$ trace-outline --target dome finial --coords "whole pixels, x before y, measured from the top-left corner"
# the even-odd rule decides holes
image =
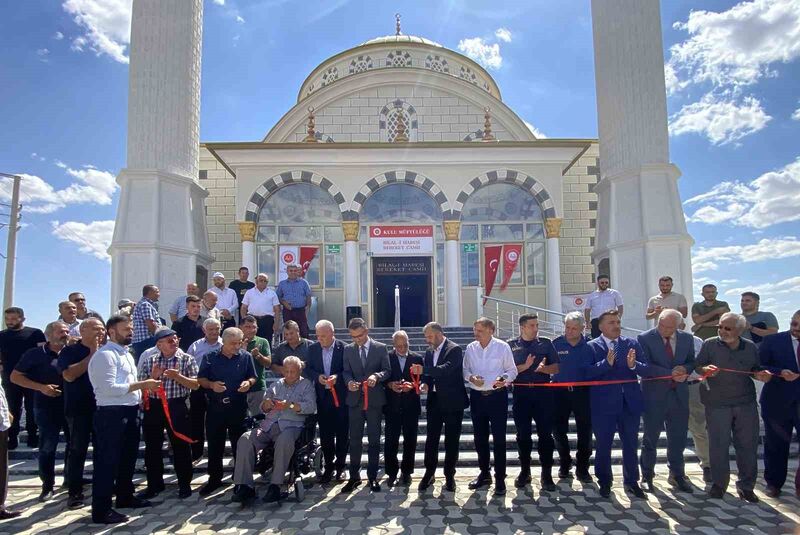
[[[485,119],[483,140],[485,142],[497,141],[492,132],[491,119],[491,110],[488,106],[484,108],[485,114]]]
[[[398,13],[395,14],[396,22],[396,36],[400,36],[401,34],[401,24],[400,19],[401,21],[401,15]]]
[[[309,106],[308,111],[307,134],[303,141],[303,142],[308,143],[317,143],[316,135],[315,122],[314,108]]]

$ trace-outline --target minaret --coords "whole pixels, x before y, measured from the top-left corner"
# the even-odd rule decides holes
[[[669,274],[674,280],[674,290],[685,295],[691,302],[692,282],[690,248],[694,242],[687,232],[677,185],[680,170],[669,161],[666,97],[659,0],[591,0],[594,45],[601,179],[595,190],[598,196],[597,234],[593,258],[599,272],[611,275],[611,285],[624,295],[624,325],[643,329],[648,325],[644,317],[648,298],[658,293],[658,277]]]
[[[208,194],[198,183],[200,88],[203,5],[202,0],[133,0],[130,50],[127,165],[117,178],[121,191],[113,239],[109,251],[112,257],[112,308],[120,298],[140,299],[143,284],[153,283],[161,288],[161,314],[166,317],[168,307],[176,297],[184,294],[186,282],[195,281],[205,288],[208,268],[213,260],[208,251],[208,239],[205,221],[204,199]]]

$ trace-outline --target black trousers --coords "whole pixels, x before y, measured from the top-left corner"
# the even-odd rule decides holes
[[[205,424],[207,407],[208,403],[204,389],[201,388],[190,393],[190,409],[189,413],[190,427],[190,436],[197,441],[190,446],[193,460],[201,458],[203,454],[205,438]]]
[[[349,424],[348,407],[342,403],[338,408],[334,406],[331,399],[327,398],[318,405],[318,419],[320,439],[320,444],[323,452],[325,469],[334,469],[338,471],[344,470],[349,447]]]
[[[256,316],[257,324],[257,336],[266,339],[272,347],[274,328],[274,316],[270,315],[264,315],[262,316]]]
[[[386,432],[384,448],[384,458],[386,474],[391,477],[396,477],[399,469],[402,473],[410,475],[414,470],[414,460],[417,444],[419,420],[419,412],[399,409],[399,411],[389,410],[385,411],[386,421]],[[402,464],[398,465],[398,459],[399,441],[402,432],[403,442]]]
[[[148,488],[156,490],[164,486],[163,473],[164,475],[163,452],[164,431],[166,430],[172,447],[174,465],[180,489],[189,488],[192,480],[192,470],[191,445],[175,436],[170,429],[160,400],[151,398],[149,402],[149,409],[144,412],[142,428],[145,442],[145,457],[147,481]],[[186,398],[175,398],[167,400],[173,425],[177,432],[186,435],[190,434],[189,414]]]
[[[26,430],[29,437],[36,435],[38,430],[33,411],[33,403],[34,391],[29,389],[18,386],[10,381],[10,370],[8,375],[4,372],[2,376],[2,384],[5,391],[8,404],[9,412],[13,417],[13,421],[9,430],[9,440],[17,439],[20,429],[20,424],[22,420],[22,414],[23,404],[26,415]]]
[[[128,500],[133,496],[134,488],[133,479],[140,437],[138,413],[139,406],[121,406],[102,406],[97,408],[94,419],[94,429],[97,447],[93,456],[92,517],[96,520],[101,518],[111,509],[112,495],[116,494],[117,500]]]
[[[762,406],[761,412],[765,427],[764,448],[764,478],[767,484],[779,489],[783,486],[787,478],[788,466],[793,430],[797,431],[796,435],[800,440],[800,403],[793,402],[776,414]],[[798,467],[794,479],[794,485],[796,489],[800,489],[800,467]]]
[[[34,413],[39,430],[38,459],[39,476],[42,482],[42,489],[53,489],[55,482],[55,466],[57,446],[60,438],[60,434],[63,430],[66,443],[65,478],[69,481],[69,458],[70,436],[65,416],[63,402],[42,404],[34,408]]]
[[[208,471],[209,481],[219,482],[223,476],[223,460],[226,436],[228,439],[235,459],[237,448],[237,442],[245,430],[244,425],[244,420],[247,416],[247,410],[246,395],[232,397],[230,403],[225,404],[216,399],[209,400],[206,416],[206,431],[208,443]]]
[[[424,460],[425,475],[434,475],[438,465],[438,453],[443,427],[445,436],[445,450],[444,473],[446,478],[454,478],[459,454],[459,444],[461,433],[464,413],[464,409],[448,410],[442,410],[439,405],[438,393],[432,391],[428,396],[426,407],[427,413],[427,431]]]
[[[557,388],[554,393],[555,403],[553,434],[559,455],[560,466],[566,469],[570,468],[573,462],[570,452],[569,442],[567,437],[570,414],[574,415],[577,428],[577,437],[576,468],[579,473],[588,472],[590,459],[592,452],[592,437],[590,400],[588,387],[575,387],[572,391],[565,388]]]
[[[365,411],[358,407],[348,407],[349,412],[348,417],[350,441],[349,447],[350,451],[350,462],[349,471],[351,479],[359,479],[362,463],[363,438],[365,423],[367,428],[368,446],[368,453],[367,476],[369,480],[375,480],[378,474],[380,451],[380,441],[382,432],[383,407],[371,408]]]
[[[531,461],[533,422],[535,422],[537,437],[537,450],[543,474],[549,474],[553,465],[553,455],[555,446],[553,435],[554,392],[545,387],[537,388],[518,387],[514,389],[513,400],[513,416],[517,432],[517,441],[521,466],[523,470],[530,469]]]
[[[69,452],[67,460],[68,465],[66,481],[70,495],[76,495],[81,493],[83,489],[83,475],[89,444],[93,443],[96,452],[97,445],[94,439],[93,425],[94,419],[94,411],[86,412],[66,416],[66,420],[69,431]]]
[[[501,389],[493,390],[488,396],[474,389],[470,389],[470,404],[475,446],[478,456],[479,467],[482,474],[490,474],[490,454],[489,435],[493,438],[495,478],[504,479],[506,475],[506,442],[508,399],[508,391],[505,387]]]

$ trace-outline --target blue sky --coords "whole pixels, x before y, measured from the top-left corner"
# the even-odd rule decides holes
[[[800,254],[800,93],[800,0],[706,1],[667,0],[661,3],[669,94],[672,160],[683,172],[679,186],[695,247],[695,282],[717,281],[723,297],[738,306],[738,292],[754,288],[762,294],[762,308],[776,312],[784,329],[790,313],[800,307],[800,273],[796,268]],[[129,20],[130,0],[29,0],[5,5],[0,23],[3,45],[0,49],[0,172],[24,174],[23,227],[19,235],[15,304],[25,307],[30,324],[42,326],[57,315],[55,304],[73,290],[85,291],[91,307],[107,314],[109,306],[110,264],[104,252],[110,237],[118,195],[114,177],[125,164]],[[205,0],[201,135],[203,141],[259,140],[293,104],[302,81],[314,67],[328,57],[371,38],[394,33],[394,13],[401,10],[404,33],[422,36],[474,57],[489,67],[508,105],[547,137],[597,137],[597,125],[589,1],[401,2],[329,0]],[[0,182],[0,202],[8,203],[8,183]]]

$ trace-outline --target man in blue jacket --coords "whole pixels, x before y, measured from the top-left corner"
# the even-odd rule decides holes
[[[614,309],[601,314],[599,318],[600,336],[588,342],[594,351],[594,363],[586,369],[586,379],[591,380],[610,381],[627,380],[632,382],[591,387],[590,397],[592,426],[596,441],[594,468],[602,497],[610,498],[612,481],[611,452],[614,434],[618,433],[622,444],[624,489],[637,497],[645,499],[645,495],[638,483],[639,471],[637,455],[640,418],[643,410],[642,392],[636,375],[646,376],[651,375],[649,368],[643,361],[643,352],[637,340],[621,336],[621,323],[619,313]]]
[[[693,335],[677,330],[683,318],[679,311],[665,308],[657,318],[657,327],[639,335],[638,341],[644,352],[644,361],[654,376],[672,376],[672,380],[660,380],[641,383],[644,400],[644,411],[643,415],[644,433],[641,457],[641,467],[645,489],[649,492],[655,492],[653,482],[656,459],[656,446],[662,430],[666,427],[668,464],[670,473],[668,482],[681,491],[692,493],[692,488],[685,476],[683,453],[687,442],[689,414],[689,394],[686,379],[693,368],[695,359]]]
[[[765,493],[771,497],[778,497],[787,476],[789,454],[793,428],[800,438],[800,367],[800,309],[791,317],[790,330],[765,337],[760,345],[759,354],[762,367],[773,374],[773,379],[765,384],[761,393],[761,411],[765,429],[764,458],[764,475],[767,485]],[[800,467],[794,481],[796,495],[800,498]]]

